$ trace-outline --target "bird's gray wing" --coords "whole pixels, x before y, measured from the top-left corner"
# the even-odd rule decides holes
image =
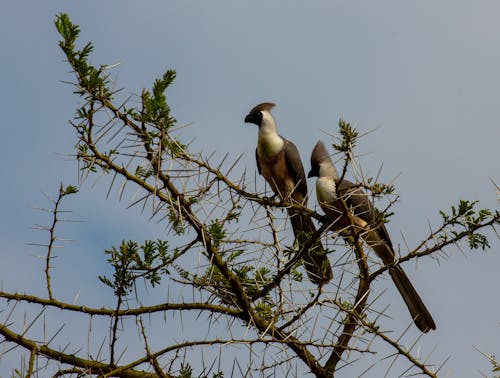
[[[379,235],[392,249],[392,243],[386,227],[379,219],[371,201],[367,194],[358,186],[348,180],[344,180],[337,185],[340,193],[345,199],[347,206],[353,209],[353,213],[368,223],[372,227],[376,228]]]
[[[258,172],[261,176],[262,173],[261,168],[258,155],[258,151],[256,147],[255,151],[255,155],[256,161]]]
[[[294,143],[282,137],[285,143],[284,149],[285,159],[288,168],[290,172],[297,187],[296,191],[298,191],[305,198],[307,198],[307,183],[305,173],[298,149]]]

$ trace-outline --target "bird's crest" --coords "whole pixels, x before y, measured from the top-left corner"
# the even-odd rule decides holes
[[[251,113],[252,113],[260,111],[270,111],[276,105],[273,103],[265,102],[255,106],[250,112]]]
[[[323,162],[330,161],[331,161],[330,157],[326,148],[323,142],[322,141],[318,141],[313,150],[311,154],[311,165],[318,164],[318,165]]]

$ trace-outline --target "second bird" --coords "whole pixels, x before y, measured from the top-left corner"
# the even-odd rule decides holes
[[[340,178],[323,143],[319,141],[314,148],[311,157],[311,170],[307,177],[318,177],[316,185],[317,199],[321,207],[333,224],[334,230],[341,231],[353,226],[357,227],[360,231],[360,235],[389,269],[389,273],[399,292],[404,300],[415,323],[422,332],[427,332],[436,328],[433,318],[402,268],[396,264],[396,256],[388,233],[383,223],[378,220],[375,210],[367,195],[358,185]],[[346,209],[352,214],[347,214]]]

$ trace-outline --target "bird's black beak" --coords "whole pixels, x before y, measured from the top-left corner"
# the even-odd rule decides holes
[[[250,123],[260,126],[260,125],[262,121],[262,113],[260,112],[252,112],[247,115],[244,120],[246,124],[247,123]]]
[[[319,177],[319,166],[315,165],[313,165],[307,176],[308,178],[315,177]]]

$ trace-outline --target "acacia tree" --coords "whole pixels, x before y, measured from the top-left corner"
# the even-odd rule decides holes
[[[419,357],[412,342],[403,347],[406,330],[390,336],[377,322],[383,313],[369,296],[372,283],[390,268],[371,260],[354,224],[340,232],[331,232],[331,222],[320,214],[299,204],[279,200],[251,190],[246,175],[233,173],[242,171],[238,159],[232,161],[227,157],[219,161],[193,152],[176,129],[176,121],[166,100],[165,92],[175,79],[175,71],[169,70],[153,84],[152,90],[142,90],[138,106],[128,98],[120,98],[109,76],[110,66],[92,66],[88,59],[93,47],[90,43],[81,48],[76,45],[79,29],[64,13],[56,17],[55,25],[61,36],[60,46],[75,75],[75,92],[83,102],[71,124],[77,137],[76,157],[82,177],[98,174],[111,176],[110,192],[116,186],[122,196],[124,184],[134,186],[140,194],[130,203],[150,210],[153,218],[165,224],[168,231],[164,239],[140,241],[124,240],[121,245],[103,251],[114,273],[97,278],[114,293],[115,302],[98,308],[63,302],[54,294],[51,279],[54,242],[65,197],[77,194],[77,187],[61,186],[53,207],[45,258],[45,297],[13,292],[0,292],[5,317],[0,322],[0,332],[5,354],[15,347],[26,352],[27,358],[16,374],[26,376],[48,376],[153,377],[247,375],[300,375],[307,373],[320,377],[333,377],[339,369],[377,351],[378,344],[386,344],[393,352],[393,359],[404,359],[407,373],[437,377],[441,364],[432,364],[427,356]],[[500,223],[500,212],[477,208],[477,202],[461,201],[448,212],[441,212],[442,223],[396,262],[402,264],[437,253],[453,245],[466,243],[472,249],[487,249],[489,245],[484,230]],[[40,312],[42,308],[59,309],[68,317],[88,317],[89,323],[102,322],[110,328],[97,351],[80,346],[52,347],[59,332],[40,337]],[[335,261],[335,280],[319,288],[303,279],[302,256],[320,238],[331,261]],[[183,318],[170,315],[194,313],[190,321],[209,325],[206,334],[184,339],[154,340],[154,330],[148,329],[145,320],[163,319],[165,329],[178,330]],[[315,219],[319,225],[318,231],[301,248],[289,242],[288,222],[280,209],[291,208]],[[358,137],[357,131],[342,120],[339,124],[339,138],[332,145],[343,157],[343,172],[355,168],[353,149]],[[394,187],[361,177],[358,183],[374,197],[387,201],[380,220],[390,217]],[[179,293],[180,300],[143,305],[144,296],[166,288]],[[29,304],[33,309],[30,320],[24,323],[15,318],[17,303]],[[129,333],[138,347],[125,355]],[[219,359],[228,352],[233,363],[222,366]],[[194,363],[200,350],[211,358]]]

